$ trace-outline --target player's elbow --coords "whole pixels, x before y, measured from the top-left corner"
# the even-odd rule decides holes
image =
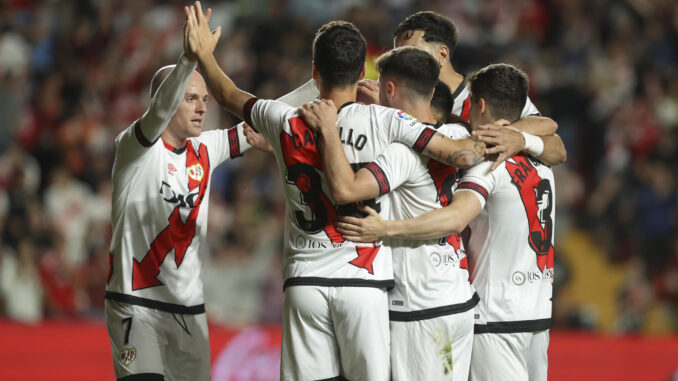
[[[565,163],[567,160],[567,151],[563,148],[559,158],[559,163]]]
[[[331,195],[336,204],[340,205],[350,203],[357,201],[352,197],[352,193],[347,187],[343,186],[341,187],[337,187],[331,190]]]
[[[548,132],[549,133],[545,135],[551,135],[555,134],[558,129],[558,123],[554,120],[550,118],[546,117],[545,118],[545,126]]]
[[[467,224],[463,224],[459,219],[454,219],[446,226],[446,230],[443,235],[448,236],[454,234],[458,234],[463,231]]]

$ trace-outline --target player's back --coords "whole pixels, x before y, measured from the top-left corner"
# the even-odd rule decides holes
[[[447,310],[443,311],[438,307],[470,309],[477,302],[472,299],[475,290],[470,286],[465,250],[458,234],[449,237],[424,241],[395,239],[386,242],[392,246],[396,286],[389,294],[392,319],[401,313],[436,308],[436,313],[452,313]],[[397,176],[393,180],[398,183],[403,182],[389,194],[391,205],[390,219],[398,220],[415,218],[428,212],[448,205],[451,199],[457,173],[456,169],[415,153],[403,145],[389,147],[386,154],[380,157],[378,163],[383,163],[389,176]],[[450,124],[437,126],[437,131],[454,139],[461,139],[470,136],[464,126]],[[407,176],[407,179],[397,179],[398,176]]]
[[[553,274],[553,233],[555,217],[555,187],[553,173],[549,167],[526,155],[520,154],[510,158],[489,174],[490,162],[485,162],[473,168],[463,178],[457,189],[471,189],[487,200],[484,209],[469,225],[471,232],[468,249],[471,263],[471,279],[481,298],[477,310],[480,317],[475,324],[518,321],[516,329],[546,329],[550,323]]]
[[[348,214],[356,211],[355,205],[336,208],[327,186],[323,164],[317,145],[317,136],[307,127],[294,108],[275,101],[265,100],[254,100],[248,115],[253,127],[259,130],[273,147],[283,184],[287,204],[283,268],[285,286],[298,285],[359,286],[389,287],[393,285],[392,265],[390,248],[375,244],[358,244],[345,241],[337,231],[335,225],[337,213]],[[368,106],[352,103],[346,105],[339,110],[337,124],[346,156],[355,169],[370,162],[397,136],[415,136],[410,140],[412,145],[421,131],[414,127],[419,123],[414,118],[400,111],[375,105]],[[389,209],[388,198],[381,197],[370,202],[386,218]],[[384,178],[373,172],[378,181]],[[380,182],[381,187],[388,187],[387,183]]]

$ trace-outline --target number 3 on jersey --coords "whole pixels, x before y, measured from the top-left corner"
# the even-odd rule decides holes
[[[537,256],[537,264],[541,271],[553,268],[553,259],[554,249],[552,244],[553,230],[552,214],[553,210],[553,193],[551,185],[548,179],[542,179],[534,166],[526,156],[520,155],[511,158],[515,163],[506,160],[505,166],[511,177],[513,183],[519,191],[526,213],[529,226],[529,233],[528,240],[530,246]]]
[[[323,170],[322,160],[316,145],[316,137],[300,118],[296,117],[289,120],[291,133],[280,132],[281,145],[287,170],[285,177],[285,181],[290,184],[294,184],[299,190],[301,203],[308,206],[311,212],[310,218],[303,210],[294,210],[295,224],[306,233],[313,234],[324,231],[332,243],[344,243],[344,238],[336,229],[335,223],[337,216],[335,207],[328,197],[322,190],[322,180],[318,172]],[[356,247],[357,257],[349,263],[366,270],[373,275],[372,264],[379,250],[378,246],[374,245],[370,247]]]

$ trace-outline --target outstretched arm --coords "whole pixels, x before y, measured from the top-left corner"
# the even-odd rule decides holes
[[[219,67],[213,54],[214,49],[219,39],[221,32],[220,27],[213,31],[209,30],[208,20],[203,13],[199,0],[193,6],[185,7],[185,11],[187,18],[187,32],[185,35],[185,41],[190,51],[197,56],[201,71],[212,94],[219,104],[238,117],[244,120],[244,107],[247,101],[254,96],[239,89],[229,77]]]
[[[139,125],[143,137],[150,143],[155,142],[162,134],[169,122],[173,117],[184,98],[189,79],[196,66],[196,62],[189,59],[186,54],[183,54],[172,71],[162,83],[151,100],[149,107],[140,120]]]
[[[175,66],[152,96],[149,107],[140,119],[139,126],[142,137],[149,143],[155,142],[162,134],[167,125],[174,115],[185,96],[186,88],[191,75],[195,69],[197,58],[189,48],[186,42],[186,38],[188,31],[188,24],[184,24],[184,52]],[[208,9],[205,19],[209,20],[212,11]]]
[[[476,195],[469,191],[460,191],[454,194],[452,203],[445,207],[424,214],[414,219],[400,220],[385,220],[371,208],[364,206],[362,210],[369,215],[364,219],[345,216],[340,217],[337,226],[338,230],[348,240],[358,242],[371,242],[390,237],[417,240],[425,240],[442,237],[461,232],[482,210],[482,206]]]

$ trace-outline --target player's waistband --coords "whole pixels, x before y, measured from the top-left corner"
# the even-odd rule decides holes
[[[406,322],[430,319],[442,316],[456,314],[468,311],[478,304],[480,299],[478,294],[474,293],[472,297],[465,302],[439,307],[413,311],[389,311],[389,320],[392,321]]]
[[[493,333],[508,333],[531,332],[535,332],[550,329],[551,325],[551,318],[544,319],[542,319],[515,321],[489,322],[485,324],[474,324],[474,334]]]
[[[361,287],[384,288],[389,290],[395,287],[395,282],[393,279],[381,280],[376,280],[356,278],[335,278],[313,277],[293,277],[285,280],[283,287],[284,291],[287,287],[296,286],[315,286],[338,287]]]
[[[109,291],[105,291],[105,299],[130,304],[137,305],[162,311],[166,312],[192,315],[196,315],[205,313],[205,305],[201,304],[192,306],[187,306],[158,301],[150,299],[119,293]]]

